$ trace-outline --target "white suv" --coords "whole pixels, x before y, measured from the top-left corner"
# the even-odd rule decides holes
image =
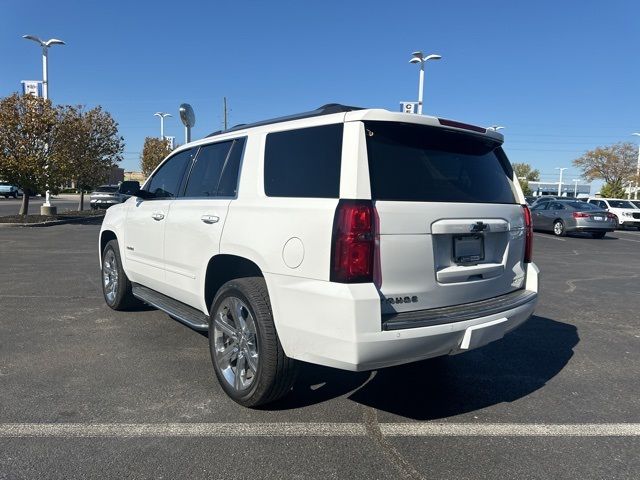
[[[598,206],[617,216],[619,228],[637,227],[640,230],[640,211],[631,201],[623,199],[601,198],[589,198],[587,202]]]
[[[215,374],[228,395],[243,406],[257,406],[280,398],[292,388],[297,360],[354,371],[376,369],[438,356],[464,352],[500,338],[532,316],[537,299],[538,270],[531,260],[532,236],[530,212],[510,164],[501,147],[503,135],[480,127],[437,118],[331,104],[312,112],[232,128],[185,145],[173,152],[154,172],[135,196],[107,211],[98,240],[106,304],[119,311],[140,300],[195,328],[207,331]]]

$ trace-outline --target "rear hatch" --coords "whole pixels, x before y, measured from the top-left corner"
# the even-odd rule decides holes
[[[503,295],[523,287],[525,279],[524,257],[525,239],[523,207],[518,203],[511,167],[497,140],[470,132],[425,125],[378,121],[364,121],[365,128],[372,198],[377,209],[379,240],[376,280],[382,298],[383,314],[397,313],[470,303]]]

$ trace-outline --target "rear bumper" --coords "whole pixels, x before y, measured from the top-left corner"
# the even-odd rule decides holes
[[[348,285],[270,274],[265,275],[274,310],[274,318],[281,343],[287,355],[295,359],[352,371],[370,370],[407,363],[438,356],[459,353],[501,337],[527,320],[533,314],[537,301],[539,269],[533,264],[528,264],[525,291],[516,302],[506,302],[501,309],[495,304],[484,309],[481,302],[474,302],[477,308],[467,309],[466,314],[453,321],[411,328],[383,329],[379,293],[373,284],[358,284]],[[476,335],[481,341],[467,341],[471,331],[491,333]]]

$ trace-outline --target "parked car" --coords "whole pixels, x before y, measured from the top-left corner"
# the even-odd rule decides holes
[[[138,181],[125,181],[118,185],[102,185],[92,192],[90,196],[90,205],[91,209],[107,208],[125,201],[131,197],[132,192],[137,191],[140,185]]]
[[[624,228],[635,227],[640,229],[640,212],[633,203],[628,200],[622,199],[600,198],[589,198],[588,202],[608,211],[609,212],[615,214],[618,220],[618,227],[624,229]]]
[[[564,236],[571,232],[589,232],[595,238],[604,238],[607,232],[613,232],[617,225],[617,220],[614,214],[608,212],[604,209],[591,204],[574,200],[558,200],[554,201],[538,203],[531,208],[534,230],[551,231],[557,236]]]
[[[525,196],[525,200],[527,204],[527,205],[531,206],[536,201],[537,197],[533,196]]]
[[[0,182],[0,196],[7,198],[11,197],[16,198],[22,194],[18,186],[3,182]]]
[[[307,113],[232,128],[180,147],[161,163],[134,197],[107,210],[100,233],[99,248],[104,299],[115,310],[125,309],[138,300],[154,306],[196,329],[207,330],[214,371],[225,393],[242,405],[255,406],[279,399],[292,388],[297,360],[354,371],[371,370],[470,350],[500,338],[529,318],[537,302],[538,269],[532,262],[531,215],[503,149],[501,133],[445,119],[373,109],[359,109],[332,104]]]
[[[566,197],[553,196],[549,195],[546,195],[542,196],[534,197],[535,199],[531,205],[533,206],[534,205],[551,201],[558,200],[566,199]]]
[[[640,200],[636,200],[633,199],[629,200],[636,208],[640,209]]]

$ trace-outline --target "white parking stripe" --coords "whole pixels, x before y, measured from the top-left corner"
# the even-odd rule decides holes
[[[636,240],[632,239],[619,237],[618,240],[626,241],[631,242],[640,243],[640,240]]]
[[[0,438],[76,438],[109,437],[123,438],[138,437],[298,437],[362,437],[367,435],[366,426],[358,423],[209,423],[129,424],[57,424],[9,423],[0,425]],[[446,436],[461,437],[465,436],[494,437],[541,437],[610,436],[633,437],[640,436],[640,424],[617,423],[611,424],[534,424],[500,423],[483,424],[471,423],[382,423],[378,425],[382,435],[389,437],[429,437]]]
[[[551,239],[564,242],[565,241],[567,240],[550,235],[546,235],[535,233],[534,232],[534,236],[538,238],[544,238]]]

